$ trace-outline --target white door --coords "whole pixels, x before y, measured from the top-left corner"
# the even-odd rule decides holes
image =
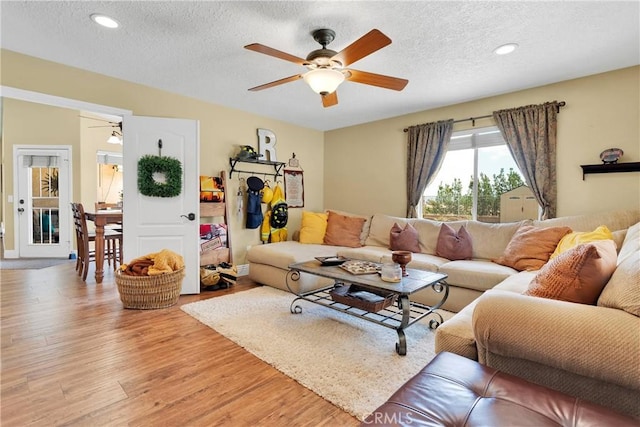
[[[123,122],[123,179],[123,227],[124,233],[123,254],[125,263],[137,257],[167,249],[183,256],[186,266],[186,273],[182,286],[182,294],[196,294],[200,291],[199,271],[199,124],[195,120],[125,116]],[[182,187],[177,197],[154,197],[141,194],[138,190],[138,162],[145,155],[173,157],[181,162],[182,170]],[[160,173],[154,173],[155,182],[163,182],[167,177]]]
[[[16,147],[14,151],[14,169],[17,176],[14,203],[15,233],[18,243],[19,257],[40,257],[67,258],[71,250],[70,214],[70,148],[60,148],[34,147],[24,148]]]

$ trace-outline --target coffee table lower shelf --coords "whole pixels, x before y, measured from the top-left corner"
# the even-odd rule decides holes
[[[436,311],[444,302],[448,295],[448,285],[444,279],[427,285],[436,292],[443,294],[443,298],[437,305],[430,307],[410,300],[408,295],[399,294],[395,303],[377,312],[371,312],[336,301],[332,299],[330,292],[338,286],[344,286],[344,281],[338,281],[333,285],[309,292],[296,295],[290,306],[291,313],[296,314],[302,313],[302,308],[298,302],[305,301],[319,305],[392,329],[396,330],[399,339],[396,345],[396,352],[400,355],[406,355],[407,345],[404,330],[412,325],[428,316],[435,316],[427,323],[431,329],[435,329],[444,321],[442,316]],[[296,279],[300,272],[292,269],[287,276],[287,281]]]

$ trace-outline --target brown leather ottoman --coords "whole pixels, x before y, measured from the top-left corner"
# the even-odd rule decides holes
[[[575,398],[485,366],[453,353],[441,352],[415,376],[406,383],[364,421],[360,426],[533,426],[537,427],[550,426],[640,426],[640,421],[614,412],[610,409]]]

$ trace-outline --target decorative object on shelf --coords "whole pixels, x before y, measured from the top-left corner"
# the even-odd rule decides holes
[[[182,164],[178,159],[171,157],[166,157],[150,155],[146,155],[138,160],[138,189],[141,194],[153,197],[175,197],[181,194],[182,184]],[[163,182],[156,180],[159,174],[162,178]]]
[[[257,153],[251,146],[247,145],[241,145],[240,150],[238,154],[235,159],[247,162],[253,161],[257,161],[262,155]]]
[[[600,158],[604,164],[612,164],[617,163],[620,157],[622,157],[624,153],[622,149],[618,148],[610,148],[600,153]]]
[[[299,162],[297,158],[295,153],[292,153],[292,158],[289,159],[288,166],[291,168],[295,168],[293,169],[299,168]]]
[[[275,147],[277,139],[275,134],[272,130],[258,128],[257,130],[259,142],[259,156],[269,161],[277,161]]]
[[[400,265],[402,272],[402,276],[408,276],[408,273],[406,271],[406,266],[412,259],[412,253],[409,251],[393,251],[392,254],[392,261]]]

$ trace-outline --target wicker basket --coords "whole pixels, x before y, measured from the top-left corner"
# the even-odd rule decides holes
[[[370,312],[377,312],[393,304],[397,298],[397,294],[393,293],[386,293],[382,294],[356,285],[350,285],[346,286],[340,286],[335,288],[329,292],[333,300],[339,303],[347,305]],[[349,295],[350,292],[365,291],[374,293],[384,298],[384,300],[377,302],[369,302]]]
[[[116,273],[116,282],[121,300],[125,308],[140,309],[156,309],[169,307],[177,303],[180,293],[185,272],[183,268],[174,272],[150,276],[132,276],[124,274],[119,270]]]

